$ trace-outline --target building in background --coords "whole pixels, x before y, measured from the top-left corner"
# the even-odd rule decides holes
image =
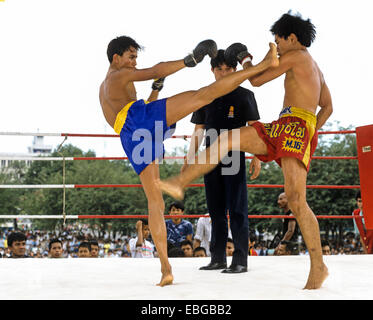
[[[44,156],[49,156],[52,152],[52,145],[44,145],[44,136],[34,136],[34,138],[31,146],[28,147],[28,153],[3,153],[5,152],[0,153],[0,171],[6,170],[11,166],[13,161],[20,161],[19,158],[27,158],[27,160],[21,160],[26,162],[26,167],[30,167],[32,161],[29,157]]]

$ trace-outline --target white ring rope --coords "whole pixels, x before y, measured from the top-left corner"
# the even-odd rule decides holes
[[[64,216],[60,215],[0,215],[0,219],[64,219]],[[77,215],[66,215],[66,219],[79,219],[79,216]]]
[[[48,184],[42,185],[38,185],[34,184],[36,185],[0,185],[0,189],[7,189],[5,188],[14,189],[24,189],[28,188],[33,189],[52,189],[69,188],[75,188],[75,185],[73,184],[65,184],[67,185],[59,184],[52,185]]]

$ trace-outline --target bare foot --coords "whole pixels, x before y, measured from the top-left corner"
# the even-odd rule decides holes
[[[277,48],[275,44],[271,42],[269,44],[270,49],[264,58],[263,61],[267,61],[270,67],[276,67],[279,65],[279,61],[277,53]]]
[[[162,277],[160,283],[157,284],[157,286],[161,286],[162,287],[167,285],[171,285],[173,283],[173,279],[172,270],[171,266],[167,263],[166,265],[161,267]]]
[[[159,188],[165,193],[177,200],[183,200],[184,198],[184,191],[182,187],[181,187],[177,177],[174,177],[163,181],[159,180],[157,181]]]
[[[173,276],[172,274],[168,274],[166,275],[162,275],[162,277],[160,283],[157,284],[157,286],[164,287],[162,286],[171,285],[173,282]]]
[[[307,282],[304,288],[302,289],[308,289],[310,290],[315,289],[319,289],[322,285],[322,284],[325,280],[329,274],[328,269],[324,263],[322,267],[311,269]]]

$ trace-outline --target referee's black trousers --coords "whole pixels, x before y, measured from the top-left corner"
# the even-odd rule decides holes
[[[240,168],[238,173],[234,175],[222,175],[222,167],[229,167],[232,165],[224,165],[220,163],[213,171],[204,176],[205,188],[208,209],[212,222],[210,250],[211,252],[211,263],[220,262],[226,262],[226,246],[228,234],[228,223],[227,214],[229,209],[230,226],[232,234],[234,246],[234,251],[232,259],[232,265],[237,264],[247,266],[248,246],[248,209],[247,190],[246,175],[245,154],[240,151]]]

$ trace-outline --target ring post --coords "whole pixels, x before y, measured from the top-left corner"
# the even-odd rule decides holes
[[[366,125],[368,126],[357,127],[356,130],[357,148],[358,152],[359,174],[360,177],[361,195],[363,203],[363,211],[366,230],[367,228],[367,233],[373,233],[373,125]],[[370,242],[368,245],[369,246],[373,245]],[[373,248],[368,248],[371,252]]]

